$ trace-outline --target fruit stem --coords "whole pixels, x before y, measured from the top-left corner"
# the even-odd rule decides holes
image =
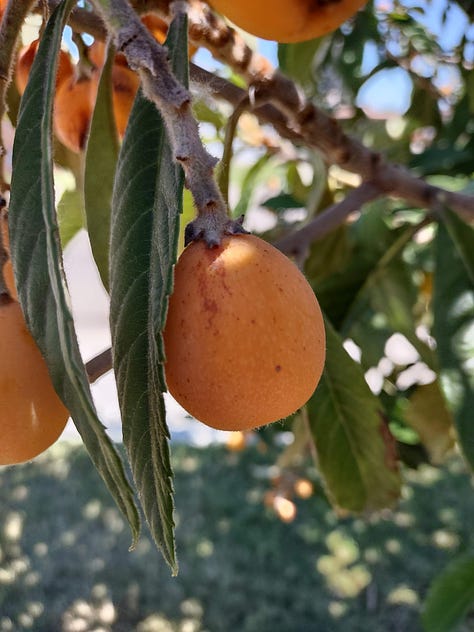
[[[155,103],[164,121],[176,162],[180,164],[184,170],[186,187],[191,191],[198,214],[187,234],[191,240],[202,239],[212,248],[220,244],[223,235],[244,232],[241,223],[233,220],[229,217],[227,208],[213,175],[217,160],[206,151],[200,139],[198,125],[192,113],[190,93],[175,77],[169,65],[167,48],[159,44],[141,22],[138,16],[126,0],[94,0],[95,5],[112,33],[117,49],[125,54],[130,67],[139,73],[144,94]],[[183,3],[174,3],[175,15],[179,14],[183,7]]]

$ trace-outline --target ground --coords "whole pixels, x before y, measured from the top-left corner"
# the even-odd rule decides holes
[[[129,552],[130,534],[80,445],[63,441],[30,465],[0,469],[0,631],[71,632],[173,632],[420,632],[419,612],[430,581],[456,554],[472,547],[471,526],[474,522],[474,497],[469,476],[459,458],[452,458],[441,471],[425,464],[418,470],[407,470],[403,501],[394,511],[369,518],[355,517],[338,518],[328,504],[315,475],[316,493],[308,500],[297,500],[297,519],[286,525],[263,503],[275,457],[271,450],[263,454],[253,447],[241,453],[231,453],[222,446],[199,448],[178,444],[172,446],[176,485],[179,576],[174,579],[145,531],[136,550]],[[473,619],[461,629],[472,629]]]

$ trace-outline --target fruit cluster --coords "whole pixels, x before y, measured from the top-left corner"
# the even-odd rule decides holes
[[[105,58],[105,44],[97,39],[86,51],[87,59],[81,60],[77,66],[73,65],[70,55],[61,49],[58,65],[54,106],[54,131],[61,143],[76,154],[82,152],[86,144],[91,120],[97,96],[100,74]],[[118,137],[123,138],[132,106],[139,86],[138,76],[129,67],[123,54],[119,53],[115,57],[112,70],[112,94],[114,115]],[[20,50],[15,71],[15,83],[20,95],[24,94],[30,71],[39,43],[37,39]],[[142,21],[152,34],[161,44],[165,41],[168,25],[157,16],[149,14],[143,17]],[[194,49],[190,49],[190,54],[194,54]]]

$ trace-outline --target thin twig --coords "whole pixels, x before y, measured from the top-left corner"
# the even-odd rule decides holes
[[[94,382],[113,368],[112,361],[112,352],[110,348],[102,352],[98,355],[87,362],[85,365],[90,384]]]
[[[235,108],[226,125],[223,152],[218,171],[217,178],[220,190],[227,205],[229,204],[229,182],[230,168],[233,151],[233,144],[239,120],[242,114],[249,109],[249,98],[244,98]]]
[[[417,207],[435,209],[440,205],[445,205],[468,221],[474,220],[474,196],[446,190],[427,183],[402,166],[384,160],[381,155],[368,149],[355,139],[344,135],[344,144],[349,147],[352,156],[350,166],[345,160],[335,161],[349,171],[359,174],[364,179],[376,184],[384,194],[405,200]],[[262,124],[272,124],[281,136],[297,144],[302,144],[319,149],[330,163],[330,157],[322,147],[321,136],[325,128],[326,115],[317,114],[322,122],[321,130],[313,120],[308,128],[303,124],[295,129],[293,122],[271,103],[250,110]],[[191,80],[214,95],[223,99],[235,107],[247,93],[242,89],[223,78],[215,75],[191,63],[190,68]],[[367,164],[371,163],[372,178],[367,178]],[[338,127],[337,121],[332,121],[332,125]],[[326,139],[326,143],[331,142],[329,134]],[[333,142],[337,144],[337,133]],[[360,166],[356,158],[360,155]],[[334,149],[334,153],[343,154]]]
[[[364,204],[381,196],[382,192],[374,182],[365,182],[355,189],[348,193],[344,199],[340,202],[332,205],[319,214],[311,221],[298,230],[294,231],[282,238],[276,241],[273,245],[284,253],[297,256],[300,253],[305,253],[311,244],[315,241],[322,238],[333,230],[340,226],[349,215],[355,211],[360,210]]]
[[[198,214],[197,218],[193,223],[193,238],[203,238],[210,247],[220,243],[223,233],[231,234],[243,231],[241,225],[230,218],[226,206],[213,175],[217,160],[206,151],[200,139],[198,125],[192,113],[191,104],[191,95],[175,77],[169,65],[167,48],[157,42],[142,23],[135,12],[126,0],[94,0],[95,5],[108,25],[113,36],[118,50],[124,53],[131,68],[137,71],[141,79],[142,89],[145,95],[156,104],[165,123],[175,159],[183,168],[187,188],[191,191]],[[182,3],[176,3],[177,11],[181,8]]]

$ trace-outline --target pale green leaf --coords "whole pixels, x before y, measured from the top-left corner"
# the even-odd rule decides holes
[[[61,245],[63,249],[84,225],[83,196],[79,190],[76,189],[72,190],[66,190],[63,194],[58,204],[57,215]]]
[[[111,206],[114,180],[119,147],[114,117],[112,95],[112,72],[115,50],[112,46],[108,51],[106,62],[102,71],[98,92],[87,145],[84,182],[84,192],[87,227],[93,256],[105,289],[109,290],[109,254]]]

